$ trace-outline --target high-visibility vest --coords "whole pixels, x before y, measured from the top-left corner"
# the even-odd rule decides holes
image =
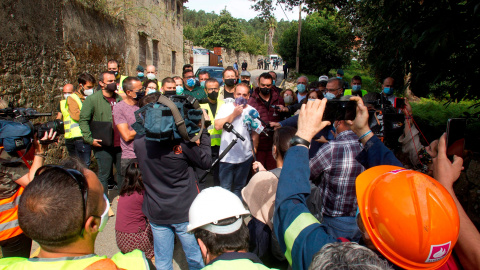
[[[15,194],[9,198],[4,199],[0,200],[0,241],[6,240],[21,234],[23,232],[19,226],[18,219],[18,205],[22,194],[24,190],[23,186],[19,188]]]
[[[123,254],[119,252],[109,259],[105,256],[99,256],[94,254],[85,256],[82,256],[85,258],[63,258],[44,260],[40,259],[32,260],[25,258],[21,258],[15,257],[0,259],[0,269],[11,270],[46,269],[50,270],[63,269],[67,270],[102,269],[110,270],[111,269],[128,269],[126,270],[134,269],[145,270],[149,269],[148,263],[145,258],[144,253],[139,250],[135,250],[129,253]]]
[[[65,132],[64,137],[66,139],[81,137],[82,137],[81,129],[80,128],[78,122],[72,119],[68,111],[68,105],[67,100],[63,100],[61,101],[60,102],[60,107],[63,117],[64,128]],[[82,107],[82,102],[79,97],[75,94],[73,94],[69,96],[69,97],[73,98],[77,103],[79,107],[80,111]]]
[[[208,112],[209,117],[211,121],[211,125],[208,127],[208,131],[210,134],[211,142],[211,146],[220,146],[222,130],[219,130],[215,129],[214,124],[214,119],[213,114],[210,109],[210,107],[208,103],[203,103],[205,104],[200,104],[201,109],[206,109]],[[219,109],[224,103],[224,101],[222,100],[217,99],[217,105],[215,115],[216,115],[219,110]]]
[[[352,95],[352,89],[346,89],[344,92],[344,96],[351,95]],[[362,93],[362,97],[366,95],[368,93],[367,91],[362,89],[361,91]]]

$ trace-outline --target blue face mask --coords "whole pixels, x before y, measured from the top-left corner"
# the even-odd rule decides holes
[[[390,95],[393,94],[393,88],[391,87],[384,87],[383,91],[386,95]]]
[[[150,94],[157,92],[155,89],[148,89],[147,94],[147,95]]]
[[[357,92],[361,90],[361,85],[353,85],[352,87],[352,91]]]
[[[317,99],[310,99],[309,97],[308,101],[311,101],[313,102]]]
[[[273,79],[272,84],[275,85],[276,83],[275,79],[274,81]]]
[[[329,92],[328,92],[324,94],[324,97],[328,100],[334,99],[336,96],[333,94]]]
[[[183,87],[181,86],[176,86],[176,94],[178,95],[182,95],[184,91]]]
[[[139,78],[143,78],[144,77],[144,73],[142,72],[138,72],[137,75]]]
[[[201,81],[203,82],[200,82],[200,86],[205,89],[205,81]]]
[[[191,78],[187,80],[187,86],[192,87],[196,86],[195,85],[195,80],[192,78]]]
[[[297,87],[298,92],[300,93],[304,93],[306,90],[306,86],[302,84],[298,84]]]
[[[342,77],[337,76],[338,79],[342,80],[344,78]]]

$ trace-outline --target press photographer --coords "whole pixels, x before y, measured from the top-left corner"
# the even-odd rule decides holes
[[[142,210],[151,225],[154,241],[155,260],[157,269],[172,269],[172,262],[175,232],[181,241],[190,269],[201,269],[204,265],[198,244],[193,234],[186,233],[188,222],[188,212],[191,204],[199,192],[196,181],[195,167],[205,170],[210,168],[211,161],[210,137],[206,127],[199,127],[198,123],[204,124],[203,114],[208,121],[208,117],[199,108],[198,101],[191,96],[181,95],[173,95],[163,96],[159,93],[153,93],[142,98],[139,102],[140,110],[135,112],[137,121],[132,127],[138,132],[134,140],[134,149],[142,175],[145,191]]]
[[[63,128],[63,124],[58,120],[34,126],[29,120],[38,117],[45,116],[45,114],[38,114],[34,109],[12,108],[6,108],[6,102],[0,101],[0,148],[0,239],[0,243],[3,257],[23,257],[28,258],[30,254],[32,240],[25,235],[19,226],[17,213],[18,202],[22,194],[24,189],[32,180],[37,169],[43,165],[46,157],[46,152],[50,143],[54,142],[57,133],[62,133]],[[43,138],[38,141],[38,137]]]

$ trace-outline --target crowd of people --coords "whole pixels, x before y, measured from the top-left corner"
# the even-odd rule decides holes
[[[224,69],[222,84],[203,71],[195,77],[192,65],[184,65],[182,75],[158,79],[155,66],[138,67],[135,76],[123,75],[116,60],[109,60],[97,80],[89,73],[79,75],[76,85],[68,84],[62,88],[64,98],[59,104],[57,118],[64,120],[65,144],[69,157],[57,165],[44,165],[48,143],[58,136],[52,131],[32,141],[33,163],[24,166],[2,167],[0,207],[0,243],[2,250],[1,269],[173,269],[172,260],[176,235],[181,244],[190,269],[478,269],[480,262],[480,235],[456,198],[453,187],[462,169],[463,158],[456,156],[452,162],[447,158],[445,135],[423,148],[432,159],[428,174],[406,168],[372,130],[370,111],[380,104],[383,109],[405,115],[405,121],[410,127],[411,109],[407,101],[405,109],[394,108],[393,78],[383,80],[382,93],[370,93],[362,88],[362,79],[355,75],[349,84],[343,80],[344,72],[339,68],[335,77],[321,76],[313,83],[305,75],[296,79],[296,89],[277,88],[277,74],[272,71],[263,73],[253,81],[245,60],[239,72],[237,63]],[[168,140],[149,140],[154,134],[137,134],[138,111],[163,97],[190,96],[197,100],[205,120],[196,142],[174,137]],[[116,186],[119,191],[115,228],[116,244],[121,252],[110,258],[96,254],[94,248],[96,238],[113,214],[110,208],[109,193]],[[355,102],[354,118],[339,117],[326,121],[326,106],[331,101]],[[404,133],[400,139],[404,146],[419,141],[413,133]],[[29,258],[33,239],[42,247],[36,258]],[[92,152],[98,166],[97,174],[90,170]],[[213,185],[204,181],[206,173],[212,173]],[[413,163],[417,163],[416,152],[410,155]],[[3,151],[1,160],[10,158]]]

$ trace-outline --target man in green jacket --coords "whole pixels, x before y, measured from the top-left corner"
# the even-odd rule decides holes
[[[123,99],[116,93],[117,87],[114,72],[102,72],[99,78],[99,84],[102,90],[95,93],[87,98],[84,103],[80,115],[79,124],[85,142],[91,144],[93,149],[94,155],[97,161],[99,169],[98,174],[99,179],[103,186],[105,194],[108,195],[108,183],[113,183],[112,166],[115,162],[117,174],[117,186],[121,187],[123,180],[121,174],[121,157],[120,134],[115,124],[112,111],[114,105]]]

